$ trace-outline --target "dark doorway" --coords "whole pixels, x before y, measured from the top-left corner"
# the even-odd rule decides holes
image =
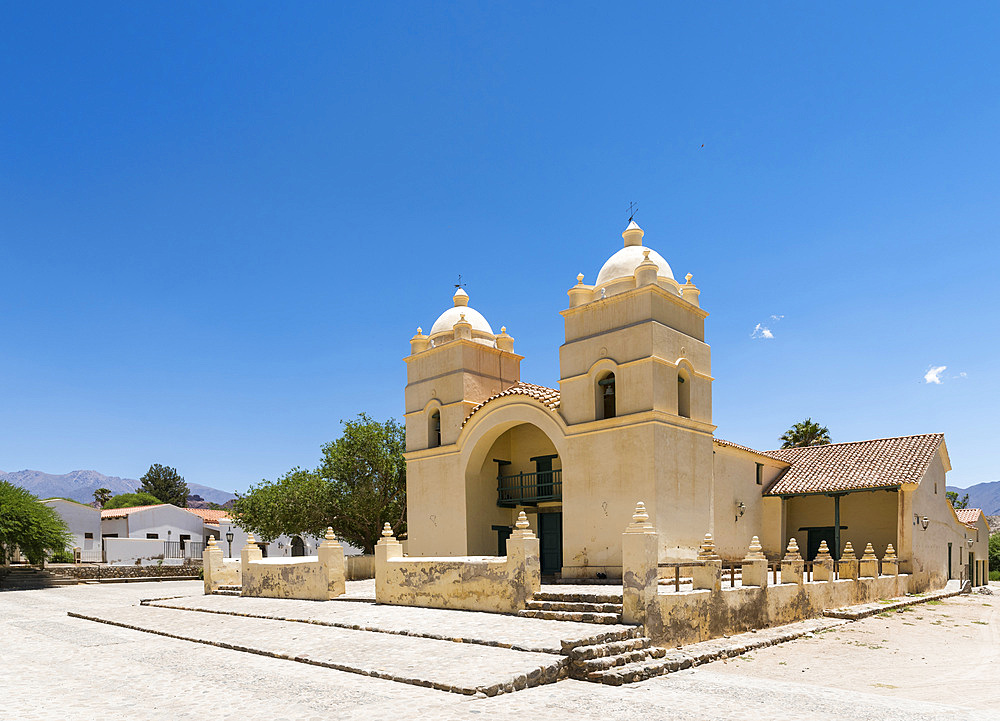
[[[561,572],[562,560],[562,512],[538,513],[538,534],[540,545],[540,558],[541,574],[546,575],[553,575]]]
[[[298,536],[294,536],[291,541],[291,556],[295,557],[298,556],[306,556],[304,540]]]
[[[511,526],[493,525],[492,528],[497,534],[497,556],[507,556],[506,543],[512,532]]]
[[[948,578],[950,581],[953,577],[952,564],[952,543],[948,543]]]
[[[256,544],[261,551],[262,555],[262,557],[267,557],[267,544],[262,542],[257,542]]]
[[[807,561],[813,561],[818,553],[820,545],[825,540],[831,555],[835,557],[839,555],[835,541],[834,526],[829,527],[817,527],[808,529],[807,551],[806,558]]]

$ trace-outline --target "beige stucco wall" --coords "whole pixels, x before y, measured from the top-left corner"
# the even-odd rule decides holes
[[[508,538],[506,557],[481,557],[421,558],[403,557],[400,544],[390,537],[382,539],[376,547],[375,562],[376,596],[377,603],[508,613],[513,613],[525,607],[526,603],[540,587],[539,546],[537,537]]]
[[[840,498],[840,514],[841,530],[841,552],[848,541],[860,557],[868,542],[872,544],[877,556],[881,557],[890,543],[895,547],[898,542],[897,525],[899,498],[899,492],[882,490],[850,493]],[[788,498],[786,502],[786,526],[783,547],[787,547],[789,539],[793,537],[804,554],[807,548],[808,532],[800,529],[812,526],[834,526],[834,498],[821,494]]]
[[[767,504],[761,494],[787,465],[768,457],[748,452],[731,446],[715,445],[713,464],[713,525],[705,531],[713,534],[716,552],[723,560],[732,561],[742,560],[753,535],[759,537],[767,554],[776,557],[784,547],[776,533],[769,537],[763,530],[769,525],[781,525],[780,518],[775,518],[775,511],[780,514],[780,504]],[[757,463],[762,464],[761,485],[757,484]],[[741,517],[737,511],[737,502],[742,502],[746,508]]]

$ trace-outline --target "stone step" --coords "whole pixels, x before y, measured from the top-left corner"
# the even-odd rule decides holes
[[[618,640],[577,647],[570,649],[568,654],[572,660],[577,661],[617,655],[622,653],[647,648],[651,642],[650,638],[643,636]]]
[[[567,655],[571,654],[574,649],[628,640],[638,638],[643,636],[643,629],[639,626],[632,626],[628,628],[623,628],[601,631],[585,638],[569,640],[563,640],[560,645],[562,654]]]
[[[622,593],[614,593],[556,592],[536,592],[533,596],[533,600],[540,601],[569,602],[594,603],[607,603],[622,604]]]
[[[664,657],[667,653],[666,649],[657,647],[647,647],[614,655],[573,662],[570,669],[571,673],[577,678],[589,678],[590,674],[596,672],[638,663],[650,661]]]
[[[617,686],[641,681],[690,667],[694,663],[690,655],[676,652],[668,652],[664,649],[664,655],[655,659],[630,663],[593,672],[587,675],[586,680]]]
[[[241,585],[227,585],[223,584],[218,586],[218,590],[231,591],[235,591],[239,592],[243,589]]]
[[[622,603],[592,603],[561,601],[551,601],[531,600],[527,602],[526,607],[531,610],[552,611],[562,611],[622,614]]]
[[[217,589],[212,592],[212,595],[235,596],[241,596],[241,590]]]
[[[519,610],[517,616],[530,618],[600,624],[621,624],[621,614],[613,613],[575,612],[569,611],[545,611],[526,609]]]

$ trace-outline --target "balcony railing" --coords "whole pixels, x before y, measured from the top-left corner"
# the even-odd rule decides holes
[[[561,500],[561,468],[549,471],[522,473],[503,476],[498,476],[498,506],[535,505],[540,502]]]

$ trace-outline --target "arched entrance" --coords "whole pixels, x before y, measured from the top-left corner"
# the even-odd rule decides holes
[[[557,575],[562,567],[562,463],[555,445],[542,429],[530,422],[506,422],[480,439],[466,469],[466,503],[469,553],[475,555],[505,554],[505,542],[520,511],[524,511],[540,541],[541,568],[543,575]]]
[[[306,556],[304,540],[299,536],[294,536],[291,540],[291,557],[302,556]]]

